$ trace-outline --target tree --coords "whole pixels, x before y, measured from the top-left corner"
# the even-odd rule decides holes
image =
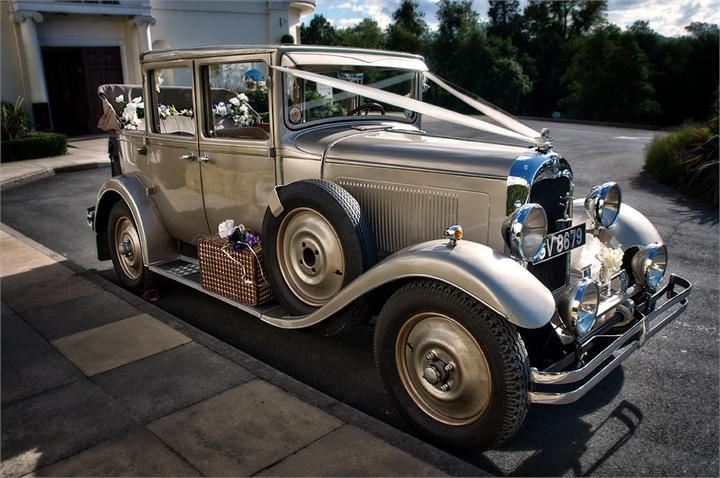
[[[339,40],[337,32],[333,25],[321,14],[315,14],[307,27],[303,24],[300,31],[301,43],[305,44],[322,45],[337,45]]]
[[[387,27],[387,48],[391,50],[421,54],[425,49],[425,36],[428,30],[427,25],[423,18],[424,14],[420,11],[417,1],[411,0],[403,0],[400,5],[393,14],[393,23]]]
[[[457,73],[459,66],[468,60],[460,55],[461,45],[467,41],[471,33],[478,29],[478,14],[474,11],[470,0],[440,0],[436,15],[439,22],[438,32],[435,36],[432,48],[432,62],[436,70],[441,72],[451,79],[460,77]]]
[[[385,35],[375,20],[365,18],[357,25],[338,31],[339,44],[345,46],[349,46],[361,48],[384,49],[386,41]]]
[[[489,4],[488,15],[490,20],[489,23],[488,34],[495,35],[504,38],[509,38],[518,30],[521,18],[520,11],[520,4],[519,0],[490,0]]]
[[[576,39],[573,60],[562,78],[570,94],[561,101],[561,105],[565,107],[569,116],[584,119],[634,122],[652,122],[659,116],[660,107],[655,98],[655,91],[650,81],[650,71],[647,57],[631,33],[622,31],[616,26],[612,25],[597,30],[590,34]]]

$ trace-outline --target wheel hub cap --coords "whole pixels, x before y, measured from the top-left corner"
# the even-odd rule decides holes
[[[134,280],[140,277],[143,267],[142,258],[140,254],[134,253],[141,250],[139,235],[131,219],[127,217],[122,217],[117,222],[115,226],[115,241],[116,253],[119,264],[123,272],[129,279]]]
[[[289,212],[283,219],[278,231],[276,247],[279,268],[286,283],[296,297],[306,304],[315,307],[324,306],[343,286],[345,261],[344,252],[339,238],[328,220],[315,210],[308,208],[298,208]]]
[[[407,392],[416,405],[432,418],[449,425],[462,426],[477,420],[488,408],[492,394],[492,382],[488,363],[482,350],[470,332],[457,321],[443,314],[430,312],[413,315],[401,328],[396,340],[395,357],[400,377]]]

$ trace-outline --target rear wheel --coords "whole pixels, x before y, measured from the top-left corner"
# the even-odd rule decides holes
[[[528,407],[529,363],[525,347],[516,329],[478,302],[455,288],[433,281],[417,281],[402,287],[387,301],[380,314],[375,334],[374,349],[376,364],[386,388],[402,415],[424,435],[441,443],[457,446],[497,446],[513,435],[523,423]]]
[[[116,272],[122,284],[127,288],[137,292],[142,292],[148,276],[148,272],[143,261],[142,244],[133,216],[125,202],[119,201],[113,205],[108,218],[108,229],[107,234],[112,261]]]

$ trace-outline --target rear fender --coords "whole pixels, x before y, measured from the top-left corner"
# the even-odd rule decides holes
[[[420,278],[432,279],[446,283],[461,290],[487,306],[517,326],[532,329],[541,327],[549,322],[555,311],[555,303],[552,293],[528,271],[516,262],[483,245],[468,241],[460,241],[452,248],[446,240],[436,240],[418,244],[399,251],[377,264],[345,287],[327,304],[310,315],[300,318],[275,318],[263,315],[262,319],[279,327],[300,328],[316,324],[338,312],[355,300],[381,286],[398,280]]]
[[[118,200],[122,200],[128,205],[136,224],[142,245],[143,261],[145,265],[177,257],[178,253],[177,245],[161,221],[159,213],[151,197],[152,189],[145,186],[139,177],[134,174],[114,176],[105,182],[100,189],[97,198],[95,220],[93,227],[100,239],[104,237],[104,244],[107,245],[107,223],[109,214],[112,207]],[[109,259],[109,248],[102,249],[100,245],[103,241],[99,240],[98,252],[102,259]]]

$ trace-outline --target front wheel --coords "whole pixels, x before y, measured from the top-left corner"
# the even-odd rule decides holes
[[[142,245],[135,221],[130,210],[125,202],[119,201],[113,205],[108,218],[108,227],[107,234],[112,262],[119,279],[125,287],[136,292],[143,292],[143,288],[146,284],[148,272],[143,262]]]
[[[400,288],[386,303],[379,316],[374,341],[375,361],[383,382],[393,401],[403,416],[425,436],[446,445],[492,447],[497,446],[512,436],[523,423],[528,407],[529,360],[518,330],[477,301],[456,289],[434,281],[417,281]]]

